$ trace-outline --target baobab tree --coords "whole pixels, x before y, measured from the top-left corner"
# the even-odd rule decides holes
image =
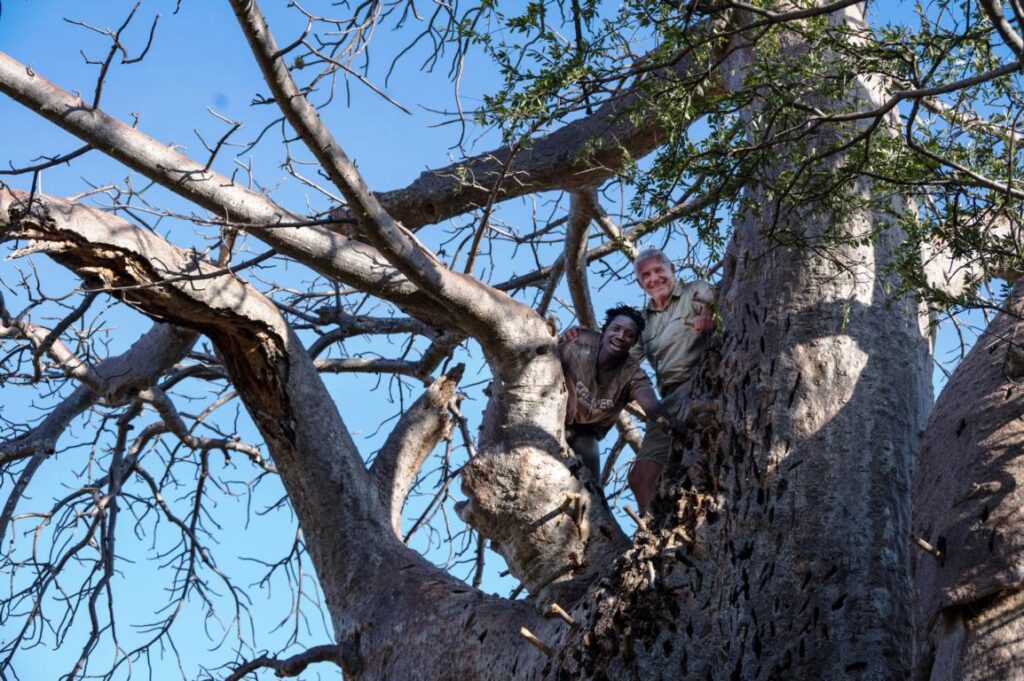
[[[423,19],[411,3],[365,3],[341,18],[295,4],[305,29],[279,39],[253,0],[229,0],[266,89],[253,102],[275,117],[251,145],[280,130],[284,165],[323,205],[286,206],[246,173],[221,172],[238,125],[233,122],[205,159],[191,158],[101,108],[105,80],[114,61],[136,62],[159,37],[155,22],[142,47],[129,49],[125,23],[101,34],[109,43],[91,99],[58,85],[14,56],[0,55],[0,91],[86,145],[8,172],[26,184],[0,189],[0,227],[15,257],[62,266],[80,282],[67,297],[42,296],[30,268],[3,277],[22,309],[3,307],[6,380],[39,386],[48,410],[39,422],[10,424],[0,452],[5,493],[0,535],[26,545],[8,557],[2,669],[17,673],[18,654],[53,630],[60,643],[83,631],[69,675],[118,674],[169,639],[177,609],[138,647],[122,644],[110,612],[122,538],[151,514],[179,536],[171,590],[180,604],[211,575],[241,599],[204,544],[207,487],[219,484],[212,455],[234,456],[281,482],[320,586],[335,638],[288,657],[238,654],[218,672],[235,679],[265,669],[296,676],[314,662],[334,663],[350,678],[805,678],[1007,678],[1024,655],[1012,622],[1020,611],[1014,456],[1020,449],[1019,286],[992,302],[979,297],[979,285],[1019,273],[1021,6],[988,0],[929,6],[915,34],[894,26],[873,30],[859,1],[742,3],[530,4],[516,16],[489,3],[466,8],[439,4]],[[650,514],[627,536],[599,487],[564,444],[564,388],[549,314],[563,278],[573,314],[592,326],[594,278],[627,277],[636,242],[657,234],[715,265],[692,268],[718,278],[720,327],[692,383],[691,398],[704,415],[676,447]],[[371,189],[343,148],[344,135],[326,123],[341,75],[375,88],[360,65],[374,29],[410,24],[451,62],[456,82],[474,58],[491,57],[505,81],[475,114],[503,132],[502,146],[429,170],[397,191]],[[442,491],[458,476],[458,517],[480,537],[475,557],[499,553],[525,598],[489,596],[408,547],[402,508],[437,448],[444,460]],[[357,445],[323,375],[359,371],[408,376],[424,385],[371,460]],[[954,376],[931,421],[931,342],[938,313],[966,305],[998,307],[1001,315]],[[111,205],[41,192],[38,173],[84,155],[103,154],[193,207],[191,213],[158,206],[138,181],[86,191]],[[133,308],[152,320],[152,328],[124,351],[103,356],[82,322],[97,299]],[[474,423],[459,409],[464,368],[451,360],[470,349],[486,363],[486,407]],[[499,222],[503,203],[565,192],[550,221],[510,231]],[[400,358],[335,357],[353,335],[416,337]],[[247,444],[209,415],[236,398],[263,440]],[[76,462],[64,431],[90,413],[99,426],[86,462]],[[37,491],[37,471],[58,465],[79,470],[76,487],[50,496]],[[530,251],[536,267],[501,280],[493,257],[514,247]],[[201,239],[158,233],[145,215],[192,222]],[[605,207],[617,186],[639,219],[624,226]],[[217,385],[216,399],[195,414],[183,386]],[[316,283],[279,280],[268,284],[267,267],[311,272]],[[466,458],[456,471],[448,458],[457,432]],[[81,563],[87,576],[70,588],[61,575]],[[102,644],[115,650],[104,672],[92,658]],[[624,417],[618,448],[637,437]],[[168,496],[185,485],[185,510]]]

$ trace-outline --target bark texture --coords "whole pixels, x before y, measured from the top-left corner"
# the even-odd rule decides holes
[[[996,317],[954,373],[938,399],[923,440],[914,483],[914,533],[942,552],[939,556],[915,551],[914,575],[918,593],[916,613],[919,640],[916,678],[983,681],[1024,678],[1024,532],[1022,526],[1024,463],[1024,331],[1024,282],[1015,284],[1006,311]]]

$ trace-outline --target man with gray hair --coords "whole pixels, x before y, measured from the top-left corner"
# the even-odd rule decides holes
[[[648,295],[648,301],[643,311],[646,324],[640,339],[632,352],[636,358],[646,357],[654,372],[661,403],[675,419],[683,419],[689,390],[689,378],[702,356],[710,333],[716,327],[710,308],[715,299],[714,289],[705,281],[695,281],[684,284],[676,280],[674,265],[659,248],[647,248],[637,254],[634,265],[637,282]],[[641,512],[646,510],[655,493],[660,475],[670,460],[672,443],[671,432],[658,422],[648,420],[640,450],[627,478]]]

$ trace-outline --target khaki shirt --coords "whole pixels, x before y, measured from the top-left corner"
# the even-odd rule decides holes
[[[566,420],[567,426],[584,426],[594,431],[598,438],[602,438],[614,424],[619,413],[640,391],[647,390],[654,392],[650,380],[634,358],[626,357],[620,367],[603,385],[597,381],[597,363],[601,335],[593,331],[581,329],[573,341],[559,345],[558,354],[562,364],[568,393]]]
[[[695,293],[705,299],[711,297],[713,288],[705,281],[695,281],[685,284],[678,282],[664,311],[652,308],[653,301],[649,300],[643,312],[646,324],[641,338],[631,352],[635,358],[646,357],[654,373],[660,394],[664,395],[664,386],[685,382],[703,354],[710,333],[697,333],[686,321],[692,321],[703,309],[703,304],[694,300]]]

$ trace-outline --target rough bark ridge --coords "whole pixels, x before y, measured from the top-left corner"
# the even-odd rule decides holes
[[[1024,678],[1024,655],[1019,644],[1024,631],[1024,541],[1022,526],[1024,463],[1024,325],[1024,281],[1019,281],[1012,290],[1007,311],[998,315],[954,373],[938,398],[922,443],[914,485],[914,533],[941,553],[937,555],[914,550],[914,576],[917,588],[918,645],[916,679],[988,681]]]

